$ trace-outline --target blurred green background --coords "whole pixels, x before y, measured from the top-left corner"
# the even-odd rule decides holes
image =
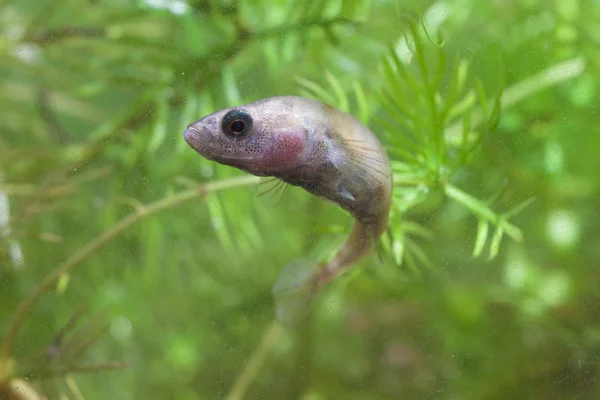
[[[600,81],[600,0],[291,1],[109,0],[0,0],[0,344],[0,397],[13,399],[25,383],[51,399],[434,399],[600,399],[600,313],[598,268],[600,259],[600,187],[598,85]],[[334,253],[351,229],[351,218],[335,206],[293,187],[283,196],[258,196],[264,185],[238,171],[206,161],[187,146],[180,133],[188,123],[222,108],[284,93],[315,97],[355,114],[381,138],[393,159],[396,185],[390,227],[381,244],[382,264],[372,255],[322,293],[308,319],[296,330],[282,331],[272,324],[274,308],[270,290],[281,268],[297,257],[325,259]]]

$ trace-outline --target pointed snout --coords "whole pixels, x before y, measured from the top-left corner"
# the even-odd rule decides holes
[[[204,155],[205,149],[211,142],[210,138],[210,134],[200,125],[198,125],[200,121],[195,122],[190,124],[183,132],[183,136],[188,145],[201,154]]]
[[[194,128],[192,123],[183,131],[183,136],[186,142],[190,145],[194,142],[198,140],[200,135],[199,131]]]

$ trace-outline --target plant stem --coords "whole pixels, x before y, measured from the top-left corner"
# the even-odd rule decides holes
[[[205,197],[209,194],[218,191],[243,186],[258,184],[260,178],[253,176],[243,176],[200,185],[196,188],[184,191],[164,198],[149,205],[140,207],[101,234],[90,241],[47,275],[17,307],[8,326],[8,330],[0,351],[0,359],[7,358],[11,355],[17,333],[23,321],[32,308],[37,299],[53,285],[63,275],[71,272],[93,253],[104,246],[121,233],[141,220],[162,211],[198,197]]]
[[[275,321],[273,321],[268,329],[266,330],[261,343],[256,349],[246,364],[243,371],[236,380],[226,400],[240,400],[244,398],[244,396],[253,380],[261,368],[268,354],[276,342],[282,332],[281,326]]]

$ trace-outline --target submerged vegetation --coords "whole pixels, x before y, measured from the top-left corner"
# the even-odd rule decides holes
[[[280,0],[25,1],[0,3],[0,101],[4,118],[0,133],[0,398],[84,398],[230,398],[367,399],[398,398],[465,399],[596,398],[598,394],[598,267],[600,259],[597,94],[600,77],[600,4],[591,0],[476,1]],[[300,328],[284,332],[275,322],[271,288],[283,266],[295,258],[329,259],[350,231],[351,218],[339,209],[296,188],[268,190],[260,179],[200,158],[180,136],[188,123],[221,108],[287,93],[317,99],[351,113],[372,129],[388,149],[394,174],[394,194],[389,227],[375,252],[325,290]]]

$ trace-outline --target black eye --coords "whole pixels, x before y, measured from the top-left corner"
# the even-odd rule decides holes
[[[244,121],[240,120],[234,120],[230,125],[230,130],[235,133],[239,133],[238,134],[244,131],[246,127],[246,125]]]
[[[240,109],[236,109],[229,112],[223,117],[222,121],[221,126],[223,133],[229,136],[238,137],[246,136],[251,133],[252,129],[252,119],[250,115],[245,111]]]

